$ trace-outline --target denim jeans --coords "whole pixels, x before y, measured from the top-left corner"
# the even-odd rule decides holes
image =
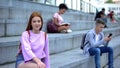
[[[16,57],[15,68],[18,68],[18,65],[23,62],[24,62],[24,58],[22,54],[20,54]],[[40,59],[44,64],[45,60],[44,58],[43,58],[41,59]]]
[[[24,62],[24,59],[22,54],[19,54],[16,59],[15,68],[17,68],[17,67],[20,63]]]
[[[103,53],[108,53],[108,68],[113,68],[113,49],[110,47],[105,46],[101,47],[95,47],[97,48],[94,47],[89,49],[89,52],[91,56],[94,56],[95,60],[95,62],[96,68],[101,68],[100,63],[100,55]]]

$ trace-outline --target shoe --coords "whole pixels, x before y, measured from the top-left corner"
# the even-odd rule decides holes
[[[72,31],[73,30],[69,29],[68,28],[67,33],[71,33]]]
[[[63,30],[61,31],[59,32],[61,33],[67,33],[67,30]]]

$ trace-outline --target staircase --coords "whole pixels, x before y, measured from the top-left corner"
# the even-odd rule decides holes
[[[14,68],[15,66],[14,67],[16,57],[15,56],[17,52],[19,43],[20,43],[19,41],[21,33],[25,30],[29,16],[33,11],[37,11],[41,13],[43,17],[44,22],[43,31],[46,31],[46,22],[50,19],[51,19],[53,14],[58,11],[58,7],[47,5],[31,2],[15,0],[1,0],[0,3],[0,68]],[[63,16],[63,17],[65,21],[70,23],[71,25],[71,29],[74,31],[71,33],[66,33],[68,34],[62,33],[56,33],[52,34],[50,33],[48,34],[49,38],[50,55],[51,67],[52,68],[94,68],[94,58],[89,56],[84,56],[82,52],[79,47],[81,42],[82,34],[86,32],[94,27],[94,15],[85,13],[83,12],[71,10],[68,10]],[[109,44],[109,46],[113,47],[114,49],[114,57],[115,57],[120,54],[119,50],[120,48],[120,43],[118,39],[120,38],[120,26],[119,28],[120,23],[119,22],[117,23],[107,23],[107,24],[109,28],[106,28],[104,31],[105,35],[108,35],[109,33],[113,33],[113,38]],[[101,66],[104,67],[107,63],[107,54],[103,54],[101,58]]]

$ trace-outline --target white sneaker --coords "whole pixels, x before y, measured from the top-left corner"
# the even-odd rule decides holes
[[[63,31],[59,31],[62,33],[67,33],[67,30],[61,30]]]
[[[73,30],[69,29],[68,28],[67,33],[71,33],[72,31]]]

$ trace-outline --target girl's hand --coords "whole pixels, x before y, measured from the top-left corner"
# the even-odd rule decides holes
[[[37,64],[38,68],[46,68],[46,66],[43,62],[39,61],[41,62],[37,62]]]
[[[35,57],[34,56],[33,60],[36,64],[37,63],[38,68],[46,68],[46,66],[39,58]]]

